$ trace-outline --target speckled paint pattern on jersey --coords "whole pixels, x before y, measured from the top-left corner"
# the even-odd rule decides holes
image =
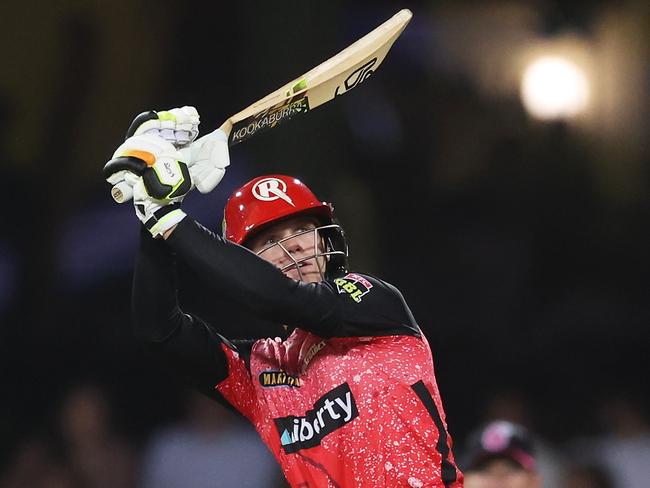
[[[462,474],[456,469],[443,409],[435,379],[430,347],[424,338],[404,335],[376,337],[351,337],[324,339],[297,328],[285,341],[269,339],[259,340],[252,347],[249,367],[234,349],[222,344],[228,362],[229,376],[215,387],[224,397],[252,422],[281,465],[285,475],[292,487],[310,488],[339,487],[462,487]]]

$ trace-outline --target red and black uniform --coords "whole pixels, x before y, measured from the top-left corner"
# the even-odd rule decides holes
[[[372,276],[351,273],[319,283],[304,283],[289,279],[273,266],[242,247],[225,240],[186,217],[166,241],[156,241],[143,231],[134,280],[133,304],[136,333],[169,362],[191,378],[196,387],[215,398],[227,402],[249,419],[276,457],[292,487],[309,488],[338,487],[462,487],[462,475],[455,464],[441,400],[436,383],[430,349],[398,289]],[[234,344],[217,333],[214,326],[180,310],[176,297],[175,260],[182,261],[217,294],[224,296],[235,306],[247,308],[254,314],[295,329],[286,340],[266,339]],[[246,324],[241,325],[242,336],[246,336]]]

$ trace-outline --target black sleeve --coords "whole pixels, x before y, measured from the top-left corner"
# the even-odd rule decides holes
[[[374,277],[353,274],[330,281],[318,283],[306,283],[293,280],[287,277],[274,266],[243,247],[225,240],[206,229],[188,217],[179,224],[166,242],[181,260],[217,293],[227,297],[234,306],[243,307],[260,317],[277,323],[310,331],[322,337],[333,337],[400,334],[419,335],[420,331],[402,296],[396,288]],[[239,335],[245,338],[246,330]]]
[[[140,246],[135,268],[132,295],[132,313],[135,336],[145,344],[146,348],[193,386],[203,392],[220,400],[213,387],[226,378],[228,373],[226,359],[221,347],[222,341],[234,348],[231,343],[213,331],[207,324],[197,317],[182,312],[178,304],[177,297],[174,258],[163,241],[152,238],[143,227],[140,239]]]

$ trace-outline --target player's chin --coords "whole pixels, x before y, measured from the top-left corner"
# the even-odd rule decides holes
[[[310,272],[308,273],[303,273],[303,277],[302,281],[310,283],[316,283],[322,281],[321,273],[317,272]]]
[[[315,269],[311,269],[311,267],[302,267],[300,274],[296,268],[284,271],[284,274],[288,277],[294,280],[313,283],[322,281],[321,273]]]

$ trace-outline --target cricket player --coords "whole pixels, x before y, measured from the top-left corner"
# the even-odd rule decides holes
[[[301,180],[285,175],[263,175],[243,185],[229,198],[224,211],[223,235],[212,233],[183,212],[180,203],[193,186],[209,190],[221,180],[229,161],[227,139],[223,133],[196,140],[198,115],[192,107],[162,112],[149,112],[138,116],[104,171],[109,183],[128,182],[133,185],[134,212],[143,224],[133,283],[133,317],[136,335],[167,362],[190,379],[196,388],[218,401],[228,403],[248,419],[275,456],[292,488],[347,487],[463,487],[463,476],[456,466],[435,374],[430,348],[398,289],[374,276],[348,270],[346,240],[329,203],[321,202]],[[277,324],[265,339],[233,341],[219,334],[220,323],[209,323],[180,309],[174,270],[181,261],[216,295],[226,299],[226,303]],[[244,339],[251,335],[245,322],[237,325]]]

